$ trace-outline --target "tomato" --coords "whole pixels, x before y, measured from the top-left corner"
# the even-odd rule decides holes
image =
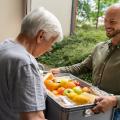
[[[80,82],[76,80],[73,81],[76,86],[80,86]]]

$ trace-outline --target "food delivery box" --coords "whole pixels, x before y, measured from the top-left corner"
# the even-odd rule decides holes
[[[88,83],[76,77],[71,74],[65,73],[59,74],[55,76],[51,75],[51,73],[48,74],[50,75],[46,75],[44,81],[45,87],[46,85],[47,93],[46,108],[45,115],[48,120],[112,120],[113,118],[113,109],[108,110],[107,112],[103,113],[94,114],[91,110],[95,105],[94,102],[95,98],[101,95],[109,95],[109,94]]]

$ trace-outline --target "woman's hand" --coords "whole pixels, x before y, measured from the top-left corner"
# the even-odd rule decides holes
[[[93,112],[97,114],[97,113],[104,112],[105,112],[110,109],[116,106],[117,104],[117,98],[114,96],[102,96],[97,98],[96,97],[95,102],[96,106],[92,109]]]

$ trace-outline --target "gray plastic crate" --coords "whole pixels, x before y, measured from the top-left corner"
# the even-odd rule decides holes
[[[112,109],[104,113],[94,114],[89,113],[90,109],[94,107],[96,105],[92,104],[85,105],[72,107],[69,108],[61,106],[58,101],[54,100],[54,98],[48,95],[47,97],[46,104],[46,108],[45,115],[48,120],[113,120],[113,114],[114,110]],[[70,74],[62,74],[62,76],[69,76],[73,79],[79,80],[82,86],[93,86],[89,84],[82,80],[81,80],[78,78]],[[100,90],[101,93],[102,91],[102,94],[109,95],[105,92]],[[100,89],[95,88],[98,90]],[[61,77],[61,74],[60,75]]]
[[[112,120],[113,110],[110,110],[104,113],[94,114],[90,115],[86,114],[86,110],[87,110],[93,107],[92,105],[85,106],[72,108],[64,108],[62,107],[58,104],[51,98],[48,95],[46,104],[47,106],[46,112],[45,115],[46,113],[46,118],[49,120]]]

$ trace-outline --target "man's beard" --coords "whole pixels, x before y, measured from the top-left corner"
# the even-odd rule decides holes
[[[110,34],[106,32],[107,37],[112,38],[119,34],[120,34],[120,30],[116,30],[116,31],[111,34]]]

